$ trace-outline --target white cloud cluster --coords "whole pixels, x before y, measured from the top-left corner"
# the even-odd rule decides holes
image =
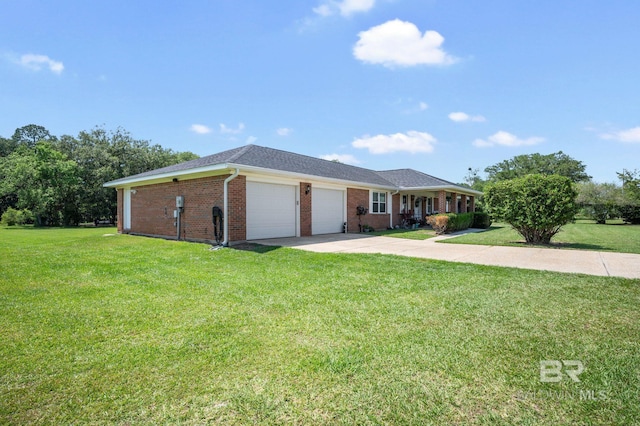
[[[373,8],[375,4],[375,0],[346,0],[338,1],[330,0],[321,4],[317,7],[313,9],[314,13],[323,17],[331,16],[337,13],[345,17],[347,17],[355,13],[366,12]]]
[[[64,65],[62,62],[54,60],[45,55],[31,54],[23,54],[17,61],[18,64],[26,68],[36,71],[40,71],[44,67],[48,68],[52,72],[56,74],[61,74],[64,69]]]
[[[239,134],[243,132],[245,127],[244,123],[239,123],[237,128],[231,128],[222,123],[219,124],[220,128],[220,133],[223,134]]]
[[[341,163],[355,165],[362,163],[351,154],[338,154],[334,153],[334,154],[321,155],[320,158],[325,160],[332,161],[338,160]]]
[[[284,136],[282,137],[289,136],[293,131],[293,129],[284,127],[282,128],[278,128],[276,131],[276,133],[280,136]]]
[[[538,144],[544,142],[546,139],[539,137],[532,137],[525,139],[521,139],[510,133],[503,131],[500,131],[488,137],[487,140],[481,139],[477,139],[473,142],[473,146],[480,147],[507,146],[508,147],[529,146]]]
[[[192,124],[190,128],[191,131],[198,134],[207,134],[212,132],[212,129],[205,125],[199,124]]]
[[[455,122],[485,122],[486,120],[485,116],[480,115],[470,116],[470,115],[463,112],[453,112],[448,115],[449,119]]]
[[[353,54],[357,59],[367,63],[380,64],[389,67],[401,66],[405,67],[419,65],[449,65],[454,63],[458,60],[441,49],[445,38],[435,31],[426,31],[423,35],[414,23],[395,19],[369,29],[358,34],[359,39],[353,49]]]
[[[428,153],[432,152],[437,141],[432,135],[424,132],[412,131],[405,133],[399,133],[388,135],[364,136],[353,141],[352,146],[356,148],[366,148],[372,154],[383,154],[397,152],[422,153]]]
[[[640,127],[637,127],[629,129],[615,132],[601,134],[600,137],[607,140],[616,140],[621,142],[632,143],[640,143]]]

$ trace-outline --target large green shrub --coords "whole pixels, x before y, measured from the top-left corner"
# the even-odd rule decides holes
[[[491,219],[488,213],[484,212],[480,212],[476,211],[475,213],[474,211],[473,221],[471,226],[472,228],[487,229],[491,226]]]
[[[534,174],[493,184],[486,189],[485,196],[489,213],[493,218],[507,222],[530,244],[548,244],[553,236],[559,232],[562,226],[572,221],[577,211],[576,199],[577,193],[570,179],[559,175],[538,175]]]
[[[30,211],[26,209],[22,210],[17,210],[10,207],[2,214],[0,221],[3,225],[9,226],[22,225],[29,222],[33,222],[33,215]]]
[[[623,221],[632,224],[640,224],[640,205],[625,204],[619,207],[620,216],[622,217]]]

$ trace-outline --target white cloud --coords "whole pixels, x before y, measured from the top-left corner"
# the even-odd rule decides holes
[[[467,121],[476,122],[485,122],[486,120],[485,116],[479,115],[471,116],[463,112],[453,112],[448,115],[448,116],[450,120],[457,122],[469,122]]]
[[[245,144],[252,144],[257,141],[258,138],[253,136],[250,136],[246,139]]]
[[[499,131],[485,140],[481,139],[476,139],[473,143],[474,146],[479,147],[491,147],[496,145],[509,147],[526,146],[536,145],[545,141],[545,139],[540,137],[532,137],[525,139],[521,139],[514,135],[504,131]]]
[[[293,129],[289,128],[278,128],[276,131],[276,133],[280,136],[289,136],[293,131]]]
[[[428,109],[428,104],[424,102],[420,102],[419,105],[419,109],[420,111],[424,111],[424,110]]]
[[[237,128],[236,129],[227,127],[224,123],[220,123],[220,133],[225,134],[237,134],[242,133],[245,127],[244,123],[239,123]]]
[[[355,13],[366,12],[373,8],[375,4],[375,0],[341,0],[343,1],[328,0],[317,7],[313,8],[313,12],[322,17],[330,16],[338,13],[343,16],[347,17]]]
[[[320,158],[325,160],[332,161],[336,160],[340,162],[341,163],[354,165],[362,163],[353,156],[354,155],[346,154],[337,154],[333,154],[321,155]]]
[[[601,134],[600,137],[603,139],[612,140],[616,140],[621,142],[632,143],[640,143],[640,127],[637,127],[626,130],[618,131],[617,132]]]
[[[395,19],[358,33],[359,39],[353,49],[353,53],[356,58],[366,63],[379,64],[389,67],[399,66],[432,65],[449,65],[454,63],[458,60],[441,49],[444,39],[437,31],[426,31],[423,35],[414,23]]]
[[[367,136],[357,139],[352,142],[352,146],[356,148],[367,148],[371,154],[383,154],[397,152],[422,153],[428,153],[432,152],[437,141],[432,135],[424,132],[412,131],[405,133],[399,133],[388,135]]]
[[[48,68],[52,72],[56,74],[60,74],[64,71],[64,66],[62,62],[54,60],[45,55],[29,54],[23,54],[16,62],[26,68],[36,71],[40,71],[44,67]]]
[[[191,131],[198,134],[207,134],[212,132],[212,131],[208,126],[200,124],[192,124],[190,128]]]

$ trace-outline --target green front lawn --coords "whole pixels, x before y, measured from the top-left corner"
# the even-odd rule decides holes
[[[249,250],[225,249],[211,252],[206,245],[120,235],[104,236],[115,229],[0,229],[0,424],[140,424],[451,424],[637,424],[640,420],[640,281],[461,264],[382,255],[308,253],[299,250],[245,245]],[[586,368],[576,383],[566,377],[559,383],[540,382],[540,360],[580,360]]]
[[[420,228],[413,230],[397,229],[371,232],[370,235],[391,237],[408,239],[417,240],[425,240],[436,236],[435,231],[429,228]]]
[[[574,249],[623,252],[640,254],[640,226],[634,225],[626,225],[621,222],[615,222],[611,224],[601,225],[589,220],[579,220],[574,223],[566,225],[552,240],[552,247]],[[525,246],[524,239],[507,224],[493,224],[489,230],[483,232],[463,235],[452,239],[440,241],[446,243],[512,246]]]

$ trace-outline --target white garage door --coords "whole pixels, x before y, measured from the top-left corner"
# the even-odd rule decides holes
[[[246,215],[247,226],[246,230],[247,240],[296,236],[296,186],[253,182],[246,182],[246,200],[247,210]]]
[[[318,234],[339,233],[343,231],[344,215],[344,191],[340,190],[334,190],[317,188],[313,188],[312,193],[312,234]]]

